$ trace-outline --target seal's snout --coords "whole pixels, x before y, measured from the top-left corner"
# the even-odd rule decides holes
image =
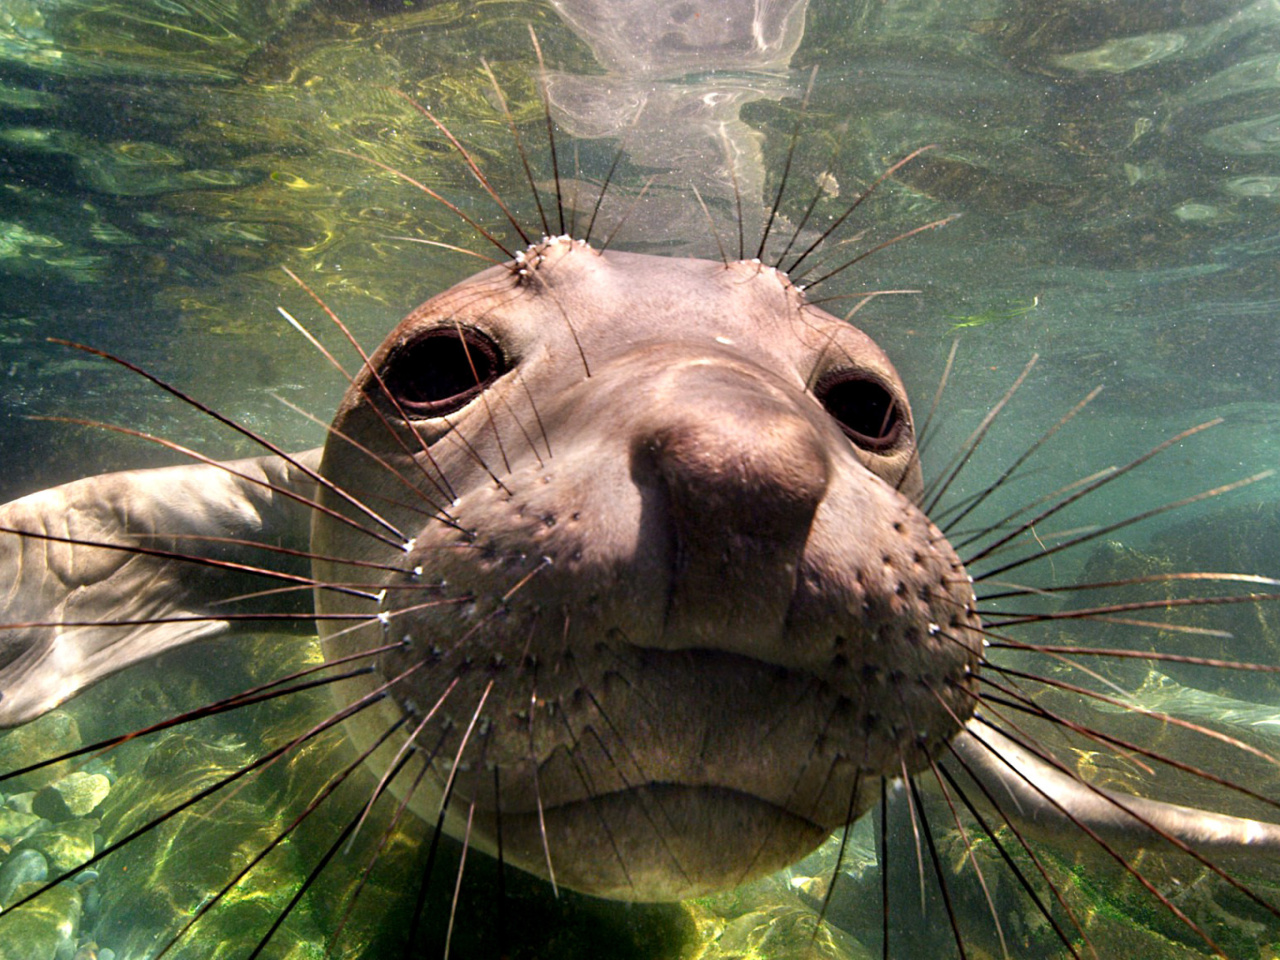
[[[762,642],[777,643],[781,638],[807,536],[831,477],[827,443],[796,400],[750,372],[731,365],[704,363],[681,368],[663,386],[679,391],[679,405],[664,404],[662,416],[642,421],[633,440],[633,472],[647,477],[662,491],[674,557],[668,606],[660,646],[757,649]]]

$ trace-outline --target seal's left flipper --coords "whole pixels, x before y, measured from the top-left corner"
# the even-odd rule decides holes
[[[220,601],[281,586],[229,563],[307,576],[306,563],[287,553],[253,548],[247,541],[306,551],[310,530],[310,508],[281,491],[312,497],[313,482],[301,468],[278,457],[260,457],[219,466],[203,464],[121,472],[71,482],[0,506],[0,727],[28,721],[111,673],[187,642],[227,630],[229,623],[218,614],[260,612],[266,607],[310,611],[311,593],[303,588],[232,606]],[[318,449],[294,459],[310,469],[319,461]]]
[[[1280,855],[1280,825],[1139,797],[1109,789],[1091,786],[1066,770],[1055,767],[991,725],[975,717],[952,743],[952,751],[967,774],[982,785],[982,791],[970,791],[971,797],[993,799],[1002,815],[1017,824],[1020,832],[1051,844],[1067,842],[1074,851],[1080,849],[1080,828],[1085,829],[1122,856],[1143,848],[1156,849],[1172,841],[1216,863],[1265,868]]]

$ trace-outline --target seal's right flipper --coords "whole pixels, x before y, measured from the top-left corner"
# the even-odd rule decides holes
[[[309,612],[313,600],[306,587],[232,606],[220,601],[281,586],[253,570],[276,571],[301,581],[307,565],[291,553],[253,547],[253,543],[306,551],[310,526],[310,508],[284,491],[310,499],[314,483],[301,468],[278,457],[262,457],[220,465],[201,464],[107,474],[40,491],[0,507],[0,726],[16,725],[40,715],[105,676],[164,651],[228,629],[230,613],[260,613],[271,606]],[[319,460],[318,449],[294,459],[312,468]]]

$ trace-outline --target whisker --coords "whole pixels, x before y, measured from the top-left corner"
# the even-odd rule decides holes
[[[569,754],[570,764],[583,787],[590,807],[608,842],[626,883],[633,891],[637,889],[611,826],[597,802],[601,795],[595,784],[590,770],[585,767],[579,756],[581,741],[570,724],[565,711],[559,709],[556,714],[564,727],[572,748]],[[677,862],[675,866],[683,872],[683,866]],[[541,800],[539,802],[539,812],[542,817]],[[544,832],[544,844],[546,836]]]
[[[322,554],[283,546],[279,544],[257,540],[201,534],[154,533],[150,534],[138,534],[140,539],[184,541],[209,544],[219,544],[257,549],[273,555],[285,556],[365,569],[374,569],[397,573],[406,573],[406,567],[399,565],[382,563],[372,560],[342,557],[330,554]],[[314,580],[299,585],[303,586],[315,586]]]
[[[830,224],[825,231],[808,246],[784,271],[788,276],[795,276],[795,271],[806,259],[823,245],[855,210],[868,198],[872,195],[885,180],[926,151],[933,149],[937,145],[928,145],[911,152],[886,170],[865,190],[860,193],[839,217]]]
[[[938,770],[962,801],[985,835],[992,843],[1019,884],[1054,931],[1060,941],[1076,960],[1082,960],[1069,937],[999,838],[998,830],[990,825],[944,765],[939,765]],[[995,797],[979,779],[971,777],[972,781],[982,792],[1031,860],[1080,935],[1093,957],[1097,960],[1097,952],[1080,922],[1037,855],[1010,818],[1004,813]],[[948,744],[949,753],[962,768],[969,772],[969,768],[962,757]]]
[[[1204,581],[1231,582],[1269,586],[1280,586],[1280,579],[1253,574],[1244,574],[1235,572],[1185,571],[1175,571],[1104,581],[1096,581],[1038,587],[1022,587],[1000,592],[984,593],[979,599],[983,601],[1034,596],[1051,596],[1055,594],[1124,587],[1146,584],[1186,581]]]
[[[1074,491],[1080,490],[1116,474],[1118,467],[1108,466],[1048,493],[1040,495],[1021,507],[969,535],[953,534],[951,541],[954,549],[959,552],[997,531],[1008,529],[1017,518],[1035,510],[1044,504],[1058,501]],[[1023,532],[1030,530],[1034,533],[1034,527],[1038,520],[1033,520],[1023,528]],[[1014,541],[1011,537],[1006,543],[999,546],[992,553],[998,552]]]
[[[1134,611],[1232,605],[1244,603],[1259,603],[1280,600],[1280,593],[1224,596],[1170,597],[1153,600],[1125,602],[1079,609],[1026,614],[983,607],[984,624],[993,629],[1000,629],[1013,625],[1071,620],[1099,620],[1116,623],[1131,623],[1135,625],[1177,631],[1179,625],[1136,620],[1130,621],[1110,615]],[[1188,631],[1193,632],[1231,636],[1225,632],[1187,627]]]
[[[411,421],[399,401],[388,388],[379,372],[372,364],[372,359],[348,327],[337,314],[311,287],[289,268],[281,268],[303,291],[307,293],[360,357],[363,369],[367,370],[377,385],[381,395],[390,402],[403,421]],[[456,494],[427,444],[416,430],[411,431],[421,453],[438,475],[438,480],[417,462],[400,431],[393,426],[382,411],[375,405],[373,409],[384,430],[404,453],[417,465],[421,475],[448,503],[457,500]],[[335,361],[336,368],[346,376],[349,387],[356,381]]]
[[[967,566],[981,560],[998,548],[1011,541],[1037,524],[1098,489],[1125,475],[1181,441],[1223,422],[1222,418],[1216,418],[1177,433],[1122,467],[1111,467],[1092,475],[1097,478],[1058,503],[1037,515],[1034,519],[1024,522],[1012,531],[970,557],[963,558]],[[987,577],[996,576],[1001,571],[988,572]],[[968,546],[967,541],[961,546]]]
[[[915,464],[919,464],[921,459],[933,440],[934,435],[932,426],[946,388],[949,384],[960,342],[958,338],[953,340],[937,387],[933,395],[930,406],[923,425],[917,433],[917,443],[912,455]]]
[[[907,803],[909,820],[912,829],[919,894],[919,903],[921,915],[925,913],[927,899],[926,894],[924,861],[920,835],[921,831],[914,792],[909,789],[911,776],[906,766],[905,757],[899,755],[899,761],[900,783]]]
[[[1063,681],[989,663],[987,669],[1006,676],[1015,677],[1055,688],[1150,717],[1161,722],[1179,727],[1220,742],[1254,756],[1273,766],[1280,767],[1280,759],[1239,739],[1219,732],[1210,728],[1163,712],[1147,709],[1138,704],[1130,702]],[[991,683],[990,678],[979,676],[980,682]]]
[[[1158,751],[1071,720],[1063,715],[1049,710],[1012,686],[1008,687],[989,681],[991,687],[1004,693],[1006,697],[995,697],[988,694],[982,695],[982,703],[995,703],[1037,717],[1105,747],[1114,754],[1145,768],[1132,757],[1135,753],[1205,781],[1236,792],[1280,811],[1280,800],[1268,797],[1244,785]],[[1146,768],[1144,772],[1152,774],[1153,770]]]
[[[917,785],[914,778],[908,778],[907,783],[910,794],[914,799],[915,809],[921,821],[921,831],[924,835],[935,875],[944,903],[948,919],[950,923],[961,960],[967,960],[968,955],[964,945],[964,939],[952,901],[926,812],[920,798]],[[985,881],[983,885],[985,891]],[[1003,944],[1003,934],[1001,940]]]
[[[992,424],[1025,381],[1038,362],[1039,355],[1034,353],[1019,375],[996,404],[990,410],[943,470],[938,481],[928,486],[922,497],[926,514],[932,516],[939,501],[946,493],[952,484],[970,462],[972,457],[984,440]]]
[[[424,762],[387,823],[381,837],[349,898],[341,918],[334,931],[326,950],[326,959],[341,941],[342,934],[372,874],[373,868],[381,857],[406,812],[413,797],[430,768],[430,763]]]
[[[553,865],[546,826],[545,813],[540,784],[539,769],[533,732],[533,722],[536,715],[537,700],[536,665],[532,669],[531,691],[528,711],[529,721],[527,725],[530,763],[533,779],[540,836],[547,872],[547,876],[552,888],[554,898],[559,900],[559,890]],[[527,658],[527,645],[526,653],[522,660],[522,664]]]
[[[436,247],[482,260],[492,265],[501,265],[503,261],[457,245],[425,238],[400,235],[387,235],[386,239],[401,241]],[[276,307],[282,312],[282,308]]]
[[[778,187],[774,197],[773,203],[763,228],[755,256],[756,260],[762,261],[770,232],[777,215],[787,185],[794,156],[799,139],[801,124],[807,109],[814,86],[818,69],[816,64],[811,68],[807,87],[792,132],[790,141]],[[778,263],[783,258],[779,256]]]
[[[28,539],[123,552],[133,555],[144,555],[201,566],[244,573],[332,591],[365,599],[376,599],[375,595],[338,584],[331,584],[311,578],[239,562],[141,546],[137,544],[119,544],[0,526],[0,533],[11,534]],[[79,621],[61,620],[54,622],[53,626],[127,625],[133,623],[148,623],[197,621],[223,618],[188,616],[184,617],[113,621]],[[3,624],[10,628],[46,625],[38,622],[21,624]],[[264,613],[263,619],[272,619],[272,614]],[[241,615],[253,620],[255,615]],[[299,618],[295,613],[287,618]],[[309,619],[314,615],[308,614],[304,619]]]
[[[6,906],[6,912],[12,911],[31,902],[63,881],[82,873],[113,853],[225,787],[282,756],[300,743],[332,727],[377,701],[372,699],[364,699],[337,712],[327,720],[318,724],[301,737],[269,751],[237,770],[223,777],[130,832],[120,839],[105,845],[82,863],[67,870]]]
[[[862,781],[862,771],[859,767],[856,773],[844,819],[836,861],[832,869],[831,878],[825,891],[810,940],[810,949],[814,946],[818,933],[822,926],[828,913],[834,892],[845,858],[849,837],[855,822],[854,813]]]
[[[550,236],[551,230],[529,162],[529,156],[524,146],[514,117],[510,110],[506,97],[487,59],[481,57],[481,64],[499,104],[501,110],[507,121],[517,153],[520,159],[530,191],[538,212],[544,235]]]
[[[774,260],[773,265],[776,269],[781,269],[782,263],[799,241],[817,205],[826,193],[826,189],[820,181],[814,191],[809,203],[782,251]],[[830,158],[826,166],[827,171],[835,166],[838,153],[838,147],[833,147]]]
[[[1188,655],[1118,648],[1101,648],[1016,642],[1009,640],[989,642],[989,649],[1009,649],[1067,657],[1094,656],[1122,659],[1146,660],[1261,673],[1280,673],[1280,665],[1235,661]],[[1154,624],[1163,630],[1166,625]]]
[[[1047,443],[1053,436],[1079,414],[1103,390],[1102,386],[1097,386],[1025,450],[993,483],[989,485],[958,514],[949,520],[942,528],[944,533],[948,533],[998,490],[1004,487],[1025,462]]]
[[[430,516],[435,520],[462,533],[462,527],[448,514],[446,506],[435,502],[417,485],[379,454],[347,433],[338,429],[331,423],[315,416],[282,396],[270,394],[277,402],[308,420],[324,428],[328,435],[339,438],[345,443],[365,455],[430,508],[428,512],[415,505],[399,504],[421,516]],[[446,491],[428,476],[427,479],[443,497]]]
[[[492,234],[453,203],[425,184],[395,168],[372,157],[342,148],[331,148],[335,152],[372,165],[402,180],[442,204],[474,230],[478,236],[482,237],[503,253],[508,260],[514,259],[515,253],[509,249]]]
[[[971,727],[968,732],[979,743],[1010,769],[1018,778],[1026,783],[1085,834],[1090,837],[1099,848],[1113,859],[1154,897],[1167,910],[1191,931],[1201,938],[1212,951],[1224,960],[1228,960],[1227,956],[1213,939],[1182,910],[1165,895],[1135,866],[1094,830],[1045,791],[1041,789],[996,750]],[[1053,754],[1043,754],[1005,731],[1001,731],[980,717],[974,718],[1000,733],[1050,764],[1057,766]],[[1077,781],[1099,793],[1092,785],[1075,777]],[[1175,839],[1157,831],[1166,839],[1176,843]],[[1143,822],[1136,814],[1126,810],[1130,815]],[[1067,776],[1074,776],[1068,769]],[[1156,829],[1146,822],[1149,829]]]
[[[530,390],[527,382],[523,376],[516,377],[528,401],[544,445],[546,449],[548,459],[553,459],[554,456],[546,427],[542,419],[536,403]],[[535,456],[542,464],[542,459],[534,450]],[[533,444],[531,439],[530,444],[532,449]]]
[[[1111,524],[1100,527],[1087,533],[984,572],[974,577],[976,583],[1000,575],[1036,560],[1062,552],[1080,544],[1092,541],[1124,528],[1159,515],[1238,490],[1273,476],[1276,471],[1266,470],[1241,480],[1219,486],[1188,497],[1147,510]],[[996,547],[1004,544],[1018,533],[1014,533],[981,550],[975,559],[980,559],[990,555]],[[1086,489],[1044,514],[1046,516],[1054,512],[1091,491]],[[1125,471],[1127,466],[1099,481],[1090,489],[1096,489]],[[1028,529],[1037,521],[1033,521],[1024,528]],[[966,567],[975,561],[968,560]]]
[[[129,361],[93,347],[58,338],[49,338],[49,342],[61,344],[113,362],[142,377],[193,408],[230,428],[281,459],[298,471],[343,500],[400,539],[402,547],[407,538],[392,524],[318,472],[264,437],[224,415]]]
[[[427,118],[449,141],[485,192],[489,194],[526,246],[531,244],[531,239],[485,176],[469,151],[462,145],[448,128],[428,109],[400,90],[393,88],[387,88],[389,92],[405,101],[415,110]]]
[[[713,217],[706,203],[696,185],[691,182],[690,187],[703,213],[719,252],[722,264],[728,267],[729,261]]]
[[[493,688],[495,681],[491,679],[486,685],[467,728],[456,751],[444,789],[444,795],[451,794],[453,784],[461,763],[462,757],[473,731],[483,712],[484,706]],[[444,813],[444,803],[442,798],[440,813]]]
[[[244,692],[228,697],[133,731],[98,741],[0,774],[0,783],[86,755],[100,755],[122,744],[156,733],[248,706],[311,690],[372,673],[374,668],[366,667],[289,686],[282,685],[338,664],[376,655],[386,648],[382,648],[319,664]]]
[[[587,226],[583,236],[584,243],[589,243],[596,220],[604,200],[611,185],[617,169],[625,153],[624,147],[620,147],[615,153],[597,194]]]
[[[960,214],[953,214],[918,226],[880,243],[859,254],[815,279],[797,284],[800,289],[809,291],[840,273],[873,255],[887,248],[924,232],[946,226],[958,218]]]
[[[188,919],[154,957],[158,960],[167,954],[205,914],[224,899],[226,895],[275,849],[282,843],[330,796],[398,729],[405,723],[407,718],[402,717],[389,727],[374,743],[361,753],[344,769],[331,777],[315,798],[306,804],[289,825],[284,828],[256,854],[211,898],[198,905]]]
[[[459,862],[453,897],[451,903],[442,958],[448,960],[452,941],[457,906],[459,902],[467,857],[470,847],[470,841],[476,803],[473,799],[469,805],[464,834],[461,840],[462,850]]]
[[[964,826],[946,783],[943,779],[936,761],[930,756],[929,761],[931,771],[942,794],[962,843],[965,849],[966,855],[977,877],[1000,943],[1002,956],[1009,960],[1009,951],[1003,927],[988,883],[974,852],[974,846]]]
[[[558,158],[555,142],[554,124],[551,115],[550,100],[546,86],[546,68],[540,43],[532,24],[528,25],[531,42],[534,49],[539,68],[538,78],[540,93],[544,108],[544,114],[548,145],[552,166],[553,177],[555,185],[559,218],[559,235],[565,235],[564,208]]]
[[[270,928],[262,938],[249,956],[249,960],[258,957],[271,939],[295,908],[307,891],[311,888],[332,859],[338,852],[356,825],[356,819],[352,818],[309,873],[287,905],[282,908]]]
[[[888,835],[889,806],[887,792],[887,777],[881,776],[880,783],[877,856],[881,886],[882,952],[882,960],[890,960],[890,906],[889,877],[887,865],[889,856]]]
[[[354,377],[332,353],[305,327],[286,309],[282,305],[277,305],[276,310],[296,332],[300,333],[316,351],[320,353],[343,377],[348,384],[354,382]],[[297,283],[302,284],[300,278],[286,267],[280,268]],[[412,238],[400,238],[408,240]]]
[[[348,850],[357,837],[362,826],[372,809],[373,804],[384,788],[394,769],[398,769],[403,758],[416,748],[417,738],[457,686],[461,677],[455,676],[409,735],[388,764],[388,768],[379,781],[363,810],[352,834]],[[408,719],[407,712],[404,719]]]
[[[645,195],[656,177],[652,175],[645,183],[637,195],[623,212],[609,233],[599,247],[599,252],[603,252],[608,249],[614,239],[622,228],[629,217],[643,200]]]
[[[745,237],[743,204],[735,164],[729,163],[729,171],[735,205],[738,236],[738,244],[737,261],[745,261]]]

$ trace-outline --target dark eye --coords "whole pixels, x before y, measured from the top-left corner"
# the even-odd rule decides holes
[[[815,395],[849,438],[859,447],[875,452],[884,452],[895,445],[903,429],[903,420],[898,403],[892,393],[879,381],[856,371],[838,371],[820,378],[814,389]]]
[[[462,408],[506,371],[507,364],[497,344],[486,335],[472,328],[456,326],[437,328],[423,332],[393,351],[384,365],[381,376],[388,392],[408,417],[425,418],[445,416]]]

